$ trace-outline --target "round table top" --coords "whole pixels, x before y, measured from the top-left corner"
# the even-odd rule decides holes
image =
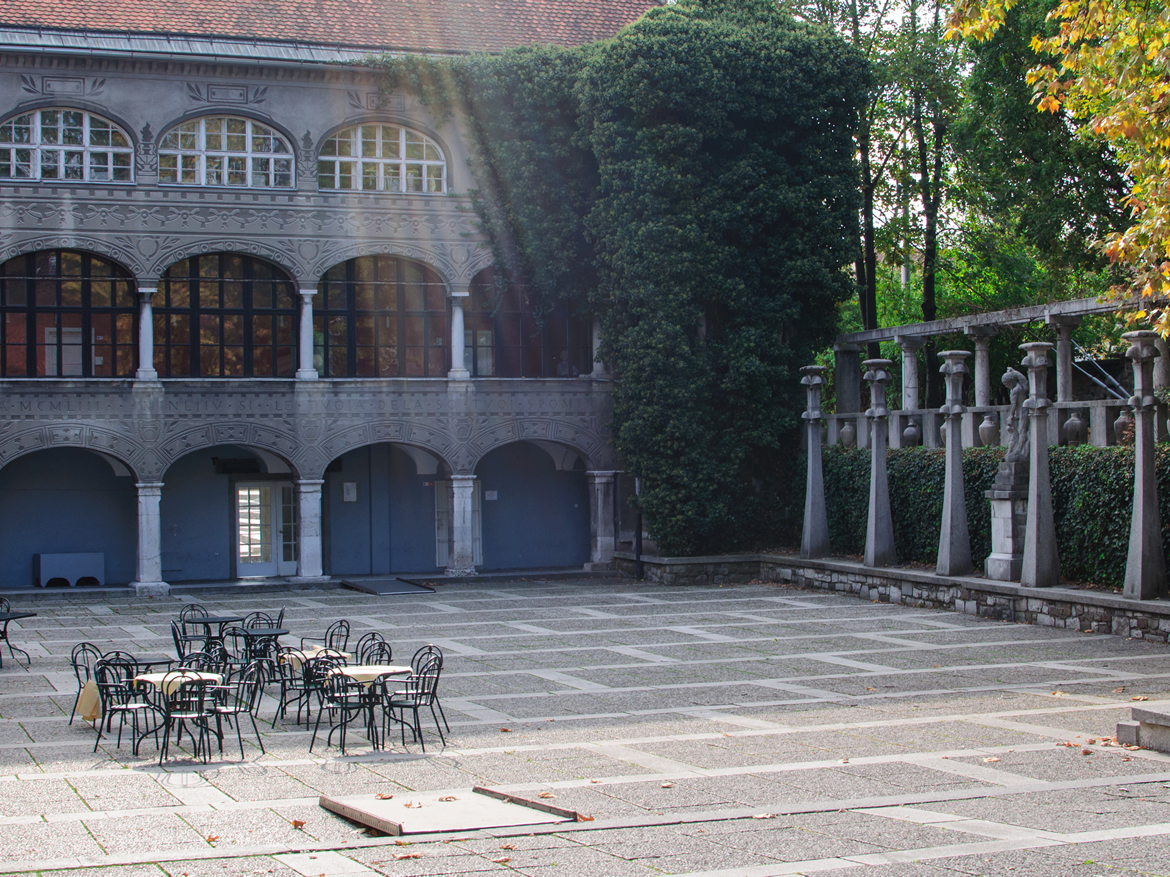
[[[382,676],[392,676],[409,675],[412,671],[409,666],[383,665],[348,665],[333,669],[330,673],[338,673],[349,677],[360,683],[369,683]]]
[[[165,683],[166,688],[164,693],[168,695],[172,693],[183,679],[194,676],[200,679],[212,682],[217,685],[223,682],[223,678],[221,674],[203,671],[183,670],[173,670],[165,672],[155,672],[136,675],[133,681],[149,684],[161,689]]]
[[[214,624],[225,624],[243,621],[245,616],[234,615],[216,616],[207,615],[209,616],[192,616],[182,620],[187,623]]]
[[[283,636],[290,632],[286,629],[280,628],[258,627],[251,628],[244,627],[235,629],[239,632],[246,636],[252,636],[256,637],[267,636]]]

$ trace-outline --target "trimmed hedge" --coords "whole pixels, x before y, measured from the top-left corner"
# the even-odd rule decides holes
[[[1133,447],[1083,447],[1050,449],[1054,513],[1062,574],[1067,579],[1120,587],[1124,579],[1133,499]],[[936,564],[942,509],[944,469],[944,450],[912,448],[888,451],[888,473],[897,552],[900,560]],[[870,452],[833,446],[823,449],[826,498],[832,550],[837,554],[863,554],[868,507]],[[1002,448],[964,449],[964,484],[973,561],[979,568],[990,551],[990,506],[984,495],[991,485],[1004,452]],[[1170,545],[1170,446],[1157,446],[1156,461],[1165,551]]]

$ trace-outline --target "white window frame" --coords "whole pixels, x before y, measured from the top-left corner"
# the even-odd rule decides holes
[[[295,153],[289,140],[275,128],[244,117],[225,115],[209,115],[180,123],[167,130],[159,140],[159,183],[166,186],[288,189],[296,188]],[[243,123],[244,132],[228,132],[230,122]],[[271,139],[271,149],[257,148],[257,140]],[[243,143],[232,148],[231,137],[243,137]],[[287,170],[277,170],[278,162],[287,161]],[[209,123],[218,123],[219,131],[208,130]],[[278,175],[287,175],[287,182],[276,183]],[[218,141],[209,146],[209,137]]]
[[[392,192],[406,194],[444,194],[447,190],[447,161],[439,144],[419,131],[394,123],[371,122],[358,125],[336,132],[325,141],[318,156],[318,182],[320,190]]]
[[[134,151],[132,139],[120,126],[100,115],[72,107],[45,107],[7,117],[0,126],[0,179],[34,182],[132,184],[134,180]],[[58,113],[58,124],[52,129],[63,133],[66,127],[60,114],[69,113],[81,115],[81,127],[69,126],[73,130],[81,130],[81,143],[68,144],[45,139],[45,114]],[[110,144],[95,144],[91,142],[96,134],[107,129],[109,133]],[[80,176],[66,176],[68,171],[78,167],[70,161],[80,156]],[[105,155],[104,169],[99,173],[93,159],[100,155]],[[28,140],[17,142],[17,130],[26,129]],[[45,176],[44,171],[55,164],[57,176]],[[123,162],[115,166],[115,156],[123,157]],[[116,179],[117,171],[125,171],[124,178]],[[21,166],[27,170],[23,175],[17,172]],[[93,125],[94,120],[101,123],[100,129]],[[118,137],[123,143],[116,144]]]

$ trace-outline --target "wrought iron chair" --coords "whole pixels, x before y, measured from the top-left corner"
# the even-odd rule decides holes
[[[346,651],[350,632],[350,623],[346,620],[340,620],[328,626],[323,639],[324,648],[340,652]],[[313,644],[314,638],[310,637],[303,637],[300,641],[301,648],[304,649]]]
[[[386,641],[378,641],[368,645],[366,649],[362,654],[360,663],[370,665],[388,665],[392,663],[393,657],[392,647]]]
[[[387,684],[394,680],[384,677],[377,682],[382,686],[384,716],[399,722],[404,748],[405,744],[406,711],[410,709],[412,716],[411,724],[413,739],[419,742],[425,753],[425,741],[421,730],[420,711],[425,706],[431,710],[440,737],[445,747],[445,738],[434,708],[437,688],[442,666],[440,657],[433,655],[424,660],[417,673],[413,673],[406,681],[404,690],[388,693]],[[395,711],[399,713],[398,717],[393,716]]]
[[[355,650],[359,663],[366,664],[371,662],[366,659],[366,652],[374,643],[384,643],[385,640],[382,634],[376,631],[369,631],[361,636],[358,641]]]
[[[230,723],[234,719],[242,760],[244,756],[241,730],[242,716],[247,715],[251,721],[259,745],[263,754],[265,750],[255,719],[255,714],[258,707],[262,690],[263,668],[261,661],[253,661],[246,665],[234,680],[225,685],[217,686],[213,689],[215,696],[210,708],[216,719],[217,734],[221,754],[223,740],[222,719],[227,717]]]
[[[342,673],[328,672],[322,681],[321,690],[322,702],[314,728],[309,750],[311,753],[321,722],[322,716],[329,714],[331,725],[326,745],[330,745],[334,731],[339,731],[339,743],[343,757],[346,753],[346,730],[351,720],[365,715],[368,709],[367,696],[364,686]],[[377,747],[375,728],[370,728],[373,746]]]
[[[13,646],[8,634],[8,621],[0,622],[0,641],[6,643],[12,659],[17,660],[20,664],[20,659],[16,657],[16,652],[20,652],[24,657],[24,663],[27,669],[31,664],[31,658],[26,650]],[[8,598],[0,597],[0,612],[11,612],[11,605]]]
[[[119,749],[126,718],[130,718],[133,743],[132,751],[137,756],[140,739],[140,716],[145,723],[146,717],[156,709],[134,685],[133,680],[138,668],[135,663],[116,657],[106,656],[97,661],[93,669],[95,681],[98,687],[107,731],[109,731],[112,718],[115,714],[119,717],[118,745]],[[102,720],[95,722],[96,734],[94,752],[96,752],[102,736]],[[149,732],[143,727],[142,732]]]
[[[290,647],[279,647],[275,657],[275,677],[280,685],[278,705],[272,724],[275,728],[276,718],[284,718],[287,714],[288,705],[294,701],[297,705],[297,722],[298,726],[302,708],[308,708],[308,692],[301,664],[300,652]],[[289,655],[296,652],[295,657]]]
[[[76,714],[77,703],[85,686],[93,677],[93,667],[102,657],[100,650],[90,642],[82,642],[74,647],[71,654],[71,663],[78,685],[78,694],[71,713],[69,722],[70,726]]]
[[[425,661],[432,656],[438,658],[440,672],[444,665],[444,656],[442,651],[439,647],[432,644],[427,644],[416,651],[411,661],[412,672],[417,674]],[[445,728],[450,733],[450,728],[445,716],[440,699],[436,693],[434,697],[434,706],[437,706]]]
[[[160,684],[164,729],[159,761],[160,767],[167,755],[173,730],[176,742],[180,740],[184,728],[192,738],[196,758],[202,751],[203,761],[207,763],[210,747],[210,720],[213,715],[211,708],[214,699],[211,693],[215,683],[190,670],[181,669],[166,674]]]

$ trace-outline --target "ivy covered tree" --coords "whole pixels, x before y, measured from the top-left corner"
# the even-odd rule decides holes
[[[616,373],[613,432],[624,469],[642,479],[641,509],[661,551],[686,554],[725,550],[772,541],[766,526],[777,497],[760,478],[784,458],[802,406],[798,369],[827,344],[836,330],[837,304],[852,295],[858,201],[853,136],[869,80],[865,59],[826,29],[798,23],[769,0],[682,0],[652,11],[608,42],[575,50],[526,49],[462,60],[394,59],[386,61],[389,87],[408,87],[431,103],[463,116],[481,189],[475,195],[476,208],[508,280],[524,282],[540,301],[564,296],[601,317],[604,330],[602,356]]]

